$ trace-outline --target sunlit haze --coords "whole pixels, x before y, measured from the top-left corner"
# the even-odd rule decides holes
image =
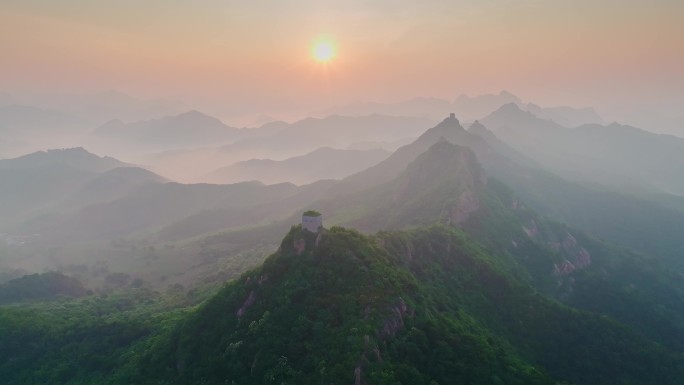
[[[0,50],[4,53],[0,68],[1,90],[17,97],[50,93],[84,94],[115,90],[144,98],[160,98],[183,101],[187,107],[196,108],[231,122],[243,116],[301,117],[314,111],[358,101],[390,102],[419,97],[434,97],[452,100],[461,94],[476,95],[507,90],[526,100],[549,105],[593,106],[608,120],[648,122],[647,116],[679,118],[684,110],[684,2],[674,0],[598,1],[506,1],[502,0],[480,1],[406,0],[369,2],[354,0],[240,2],[209,0],[188,1],[170,0],[95,2],[84,0],[4,0],[0,5]],[[330,61],[338,47],[344,47],[344,55],[336,55],[334,68],[323,71],[312,61],[311,40],[324,33],[334,45],[319,46],[312,55],[319,61]]]
[[[320,41],[315,43],[313,49],[312,48],[314,58],[320,62],[327,62],[333,59],[335,55],[335,51],[333,43],[326,41]]]

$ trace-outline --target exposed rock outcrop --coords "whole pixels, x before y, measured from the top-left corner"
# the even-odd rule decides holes
[[[553,274],[561,276],[570,274],[578,270],[581,270],[590,266],[592,262],[591,259],[591,254],[585,248],[580,245],[574,236],[568,233],[564,239],[560,242],[550,243],[549,246],[556,251],[561,252],[566,255],[566,259],[560,263],[554,264]]]
[[[385,320],[380,328],[376,333],[376,343],[371,344],[371,337],[365,334],[363,338],[364,345],[364,349],[361,355],[360,360],[354,370],[355,385],[365,385],[362,376],[362,366],[364,362],[368,362],[368,355],[371,351],[378,363],[383,361],[378,343],[396,335],[397,332],[404,328],[404,317],[413,315],[413,311],[408,308],[403,298],[399,297],[396,303],[389,308],[390,314]],[[365,315],[364,319],[367,318],[370,312],[368,305],[364,311]]]
[[[399,298],[398,302],[390,309],[392,313],[390,317],[386,319],[381,329],[378,334],[379,340],[383,340],[389,337],[393,337],[396,333],[404,327],[404,316],[408,313],[408,308],[406,304],[402,298]]]
[[[532,220],[530,224],[527,226],[523,225],[523,229],[527,236],[531,238],[535,238],[539,233],[539,230],[537,226],[536,221]]]
[[[244,315],[247,309],[253,305],[256,300],[256,294],[254,290],[252,290],[246,299],[243,303],[243,305],[237,310],[236,314],[238,318],[239,318]]]
[[[360,364],[356,366],[354,370],[354,379],[355,377],[354,385],[363,385],[362,379],[361,376],[361,368]]]
[[[476,195],[469,189],[462,193],[459,197],[456,207],[452,208],[450,218],[450,223],[455,224],[461,224],[468,220],[471,214],[479,210],[480,206],[480,202]]]
[[[564,261],[560,263],[554,264],[554,272],[553,270],[554,275],[566,275],[570,274],[576,270],[576,268],[570,261],[566,260],[564,260]]]

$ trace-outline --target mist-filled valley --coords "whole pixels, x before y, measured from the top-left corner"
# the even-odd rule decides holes
[[[684,373],[684,60],[683,6],[671,1],[597,2],[475,1],[317,2],[58,2],[8,0],[0,10],[0,200],[0,384],[167,384],[281,384],[416,385],[478,384],[621,385],[681,384]]]

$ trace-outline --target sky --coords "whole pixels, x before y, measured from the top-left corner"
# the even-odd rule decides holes
[[[241,111],[271,113],[289,109],[314,110],[358,100],[388,102],[420,97],[456,98],[460,94],[477,95],[505,90],[542,105],[594,106],[609,119],[636,119],[654,115],[674,118],[684,116],[684,2],[680,0],[519,0],[330,0],[306,1],[264,0],[256,1],[214,0],[129,0],[107,1],[81,0],[0,0],[0,91],[15,94],[48,93],[86,93],[112,89],[143,97],[180,99],[216,112],[222,108],[227,115]],[[316,62],[311,55],[312,44],[323,37],[335,45],[336,57],[326,64]]]

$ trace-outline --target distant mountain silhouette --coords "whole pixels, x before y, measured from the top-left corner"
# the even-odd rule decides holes
[[[148,170],[138,167],[119,167],[107,171],[97,176],[86,184],[82,188],[67,199],[62,205],[69,208],[82,207],[96,203],[111,201],[122,197],[148,184],[154,183],[159,184],[168,183],[168,180]]]
[[[522,102],[518,97],[507,92],[503,91],[495,96],[491,94],[472,97],[462,95],[452,102],[447,100],[435,98],[416,98],[394,103],[358,102],[346,106],[336,107],[322,112],[319,114],[337,114],[354,116],[365,115],[375,113],[393,116],[415,116],[427,118],[436,121],[451,112],[456,112],[461,119],[470,120],[480,117],[494,110],[503,104],[511,102]]]
[[[482,116],[496,109],[502,105],[508,103],[522,103],[522,100],[517,96],[507,91],[503,90],[498,94],[488,94],[471,97],[465,95],[461,95],[453,102],[454,112],[463,120],[472,120]]]
[[[545,119],[550,119],[557,123],[566,127],[574,127],[586,124],[603,124],[604,122],[602,118],[598,115],[594,109],[590,107],[580,108],[574,108],[565,106],[555,107],[541,107],[533,103],[528,103],[519,106],[523,109],[530,112],[536,116]]]
[[[482,118],[506,104],[514,103],[526,110],[532,111],[539,116],[553,120],[560,124],[570,127],[590,123],[603,123],[601,117],[591,108],[576,108],[564,106],[554,107],[541,107],[533,103],[524,103],[521,98],[507,91],[502,91],[497,94],[488,94],[471,97],[466,95],[461,95],[453,101],[434,98],[417,98],[394,103],[356,102],[346,106],[337,107],[320,112],[319,114],[338,114],[354,116],[376,113],[394,116],[415,116],[428,118],[437,121],[450,112],[455,112],[460,119],[467,122]]]
[[[351,150],[364,150],[381,149],[386,150],[392,152],[401,147],[412,142],[415,138],[408,137],[402,139],[391,141],[366,141],[356,142],[349,145],[346,149]]]
[[[0,160],[0,222],[0,226],[17,224],[19,218],[14,215],[19,215],[25,220],[43,209],[59,202],[77,191],[99,174],[120,167],[126,167],[131,166],[110,157],[100,157],[89,152],[82,148],[73,148],[37,152],[16,158]]]
[[[412,117],[402,117],[375,115],[357,117],[335,116],[320,119],[309,118],[292,123],[273,122],[255,129],[243,129],[245,138],[224,146],[191,150],[168,151],[144,158],[142,163],[154,165],[154,171],[177,180],[196,182],[205,181],[200,177],[215,171],[217,165],[227,165],[237,162],[257,158],[279,160],[299,156],[321,147],[344,148],[360,142],[391,142],[419,136],[426,128],[433,125],[431,120]]]
[[[297,190],[296,186],[288,184],[275,185],[266,187],[256,181],[230,185],[210,185],[206,184],[186,185],[176,183],[156,184],[146,184],[117,200],[90,205],[67,216],[51,233],[59,233],[67,237],[73,236],[84,238],[114,237],[132,233],[153,227],[160,227],[206,210],[210,211],[220,208],[244,208],[263,202],[275,200],[293,193]]]
[[[19,165],[6,164],[0,171],[0,178],[8,183],[0,184],[0,232],[36,237],[42,242],[74,242],[109,239],[145,231],[151,234],[158,233],[160,239],[177,240],[222,230],[266,223],[283,218],[326,193],[337,181],[322,181],[299,187],[289,183],[265,185],[257,181],[226,185],[197,184],[185,185],[171,182],[149,171],[136,167],[124,167],[108,168],[83,165],[84,162],[65,162],[52,164],[43,161],[46,156],[31,155],[32,164],[23,159]],[[82,149],[65,151],[92,160],[102,159]],[[47,152],[63,155],[61,150]],[[107,166],[117,166],[125,163],[117,162]]]
[[[323,179],[339,179],[369,167],[383,160],[389,156],[391,152],[380,149],[362,150],[346,150],[323,147],[304,155],[279,161],[267,159],[253,159],[236,163],[232,165],[218,169],[206,178],[209,182],[220,183],[232,183],[250,180],[257,180],[269,184],[287,182],[298,184],[304,184]]]
[[[484,118],[479,122],[497,134],[500,129],[508,128],[513,129],[513,124],[521,126],[532,126],[537,129],[541,129],[554,130],[559,131],[565,129],[562,125],[549,119],[543,119],[530,112],[523,109],[515,103],[507,103],[502,106]]]
[[[108,239],[134,234],[141,231],[159,231],[162,238],[177,240],[217,230],[266,223],[285,217],[323,194],[334,182],[320,182],[316,184],[298,187],[290,183],[267,185],[255,181],[224,185],[164,183],[147,183],[117,199],[95,203],[61,215],[48,222],[49,227],[44,232],[48,238],[81,240],[96,239]]]
[[[393,179],[421,154],[438,141],[444,139],[462,146],[468,147],[477,154],[479,161],[484,164],[499,163],[505,163],[509,161],[498,153],[481,137],[465,130],[456,117],[452,116],[445,119],[434,127],[427,130],[414,142],[400,148],[385,160],[377,165],[345,178],[344,182],[349,185],[352,189],[365,188],[379,184]]]
[[[316,113],[313,115],[324,116],[338,114],[348,116],[361,116],[373,114],[378,114],[394,116],[416,116],[434,120],[436,116],[440,117],[451,111],[451,103],[446,100],[435,98],[415,98],[399,102],[393,103],[367,102],[357,101],[348,105],[330,108]]]
[[[517,105],[511,103],[504,106],[480,121],[500,139],[519,151],[534,159],[550,170],[564,177],[616,186],[648,188],[676,194],[684,194],[684,139],[672,136],[655,134],[633,127],[615,123],[605,126],[596,124],[584,125],[569,129],[549,120],[542,119],[529,112],[521,110]]]
[[[222,151],[229,152],[247,146],[257,147],[261,146],[280,153],[285,153],[309,151],[313,148],[324,147],[343,148],[357,142],[366,141],[379,141],[396,140],[420,135],[425,129],[433,124],[430,120],[412,117],[390,116],[385,116],[378,114],[354,117],[335,115],[324,118],[307,118],[284,126],[277,123],[269,123],[265,127],[272,127],[276,125],[277,129],[270,134],[243,140],[234,144],[223,147]]]
[[[217,119],[194,110],[182,114],[151,120],[140,121],[132,123],[125,123],[119,120],[113,120],[101,126],[94,131],[89,139],[96,148],[116,149],[122,147],[116,152],[149,153],[180,148],[189,148],[230,143],[240,137],[241,130],[226,125]]]
[[[81,147],[76,148],[62,149],[56,149],[36,152],[15,158],[11,159],[0,159],[0,169],[24,169],[42,167],[46,167],[65,166],[80,170],[94,172],[103,172],[114,168],[130,166],[130,165],[108,156],[101,157],[91,153]]]

